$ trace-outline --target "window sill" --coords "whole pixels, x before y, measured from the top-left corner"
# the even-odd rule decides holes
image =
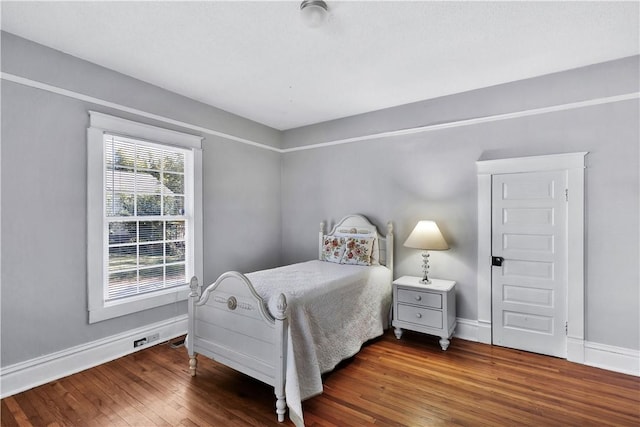
[[[151,295],[144,295],[137,297],[126,298],[121,300],[104,303],[101,307],[90,308],[89,313],[89,323],[94,323],[153,308],[173,303],[186,300],[190,291],[189,287],[187,284],[174,288],[163,293],[155,293]]]

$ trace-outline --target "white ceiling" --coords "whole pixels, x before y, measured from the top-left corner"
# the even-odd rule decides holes
[[[299,16],[299,1],[101,2],[2,2],[1,29],[264,124],[282,130],[591,64],[639,54],[639,2],[435,2],[425,1],[347,2],[327,0],[331,16],[322,28],[305,28]]]

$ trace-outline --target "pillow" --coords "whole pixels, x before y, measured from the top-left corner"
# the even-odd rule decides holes
[[[341,264],[371,265],[371,256],[374,239],[371,237],[346,237],[345,251],[342,257]]]
[[[363,238],[373,238],[373,246],[371,252],[371,258],[370,265],[380,265],[379,258],[380,260],[379,251],[379,242],[378,235],[376,231],[372,231],[368,229],[344,228],[340,228],[333,234],[336,236],[346,237]]]
[[[346,238],[337,236],[323,235],[323,248],[321,256],[321,260],[336,263],[340,263],[346,248]]]

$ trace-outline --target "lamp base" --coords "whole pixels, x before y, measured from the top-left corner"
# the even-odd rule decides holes
[[[432,281],[428,278],[429,262],[429,254],[427,250],[425,250],[422,255],[423,259],[423,264],[422,268],[423,272],[423,277],[420,281],[421,284],[430,284],[431,282]]]

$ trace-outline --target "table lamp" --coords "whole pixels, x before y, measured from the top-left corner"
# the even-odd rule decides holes
[[[435,222],[430,220],[421,220],[415,227],[404,243],[405,247],[420,249],[424,250],[422,255],[423,259],[423,278],[420,283],[425,284],[429,284],[432,282],[428,277],[429,263],[429,250],[445,250],[449,249],[448,245]]]

